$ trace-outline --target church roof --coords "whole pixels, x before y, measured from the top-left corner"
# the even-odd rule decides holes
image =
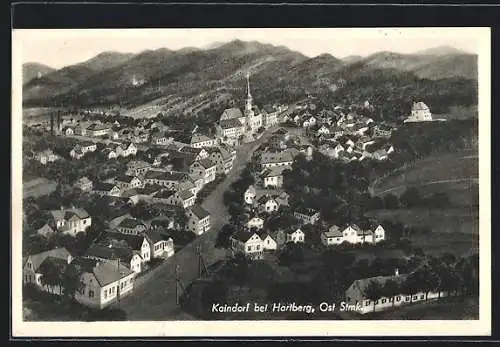
[[[243,117],[243,115],[240,109],[235,107],[233,108],[229,108],[225,110],[224,111],[221,116],[220,120],[235,119],[237,119]]]

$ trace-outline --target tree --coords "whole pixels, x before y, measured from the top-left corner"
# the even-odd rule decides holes
[[[63,274],[65,270],[60,261],[55,261],[49,257],[40,265],[39,270],[41,274],[40,280],[42,285],[46,286],[49,292],[53,293],[54,288],[57,287],[61,290],[63,283]]]
[[[235,233],[235,229],[232,225],[228,224],[225,224],[219,231],[215,244],[215,247],[229,248],[231,246],[230,243],[230,236]]]
[[[249,261],[245,254],[241,253],[236,253],[231,260],[230,263],[231,264],[230,271],[231,276],[238,285],[240,291],[246,281],[248,273]]]
[[[376,303],[381,297],[383,293],[381,284],[377,281],[373,280],[371,280],[366,287],[363,292],[364,296],[371,301],[373,301],[374,305],[374,313],[376,309]]]
[[[174,220],[179,229],[184,230],[188,222],[189,218],[183,209],[177,206],[174,212]]]
[[[384,205],[386,209],[395,209],[399,208],[399,200],[397,196],[391,193],[389,194],[387,194],[384,198]]]
[[[283,265],[288,266],[295,262],[299,262],[303,260],[304,260],[304,256],[302,244],[294,243],[290,243],[286,245],[286,246],[282,253],[281,253],[279,257],[279,261],[280,265]]]
[[[73,298],[76,292],[80,291],[83,285],[83,284],[80,280],[80,276],[82,272],[82,269],[74,263],[70,263],[66,268],[63,274],[62,279],[62,283],[64,290],[64,295],[68,297]]]
[[[421,203],[422,200],[419,193],[417,188],[413,187],[410,188],[409,188],[400,196],[400,200],[402,205],[409,208],[417,206]]]
[[[403,293],[411,296],[411,300],[410,303],[413,299],[412,296],[418,292],[421,288],[420,276],[414,272],[407,276],[401,287]]]
[[[399,282],[393,279],[388,279],[383,286],[382,291],[384,296],[391,298],[392,303],[393,307],[395,303],[394,297],[400,293],[400,287]]]

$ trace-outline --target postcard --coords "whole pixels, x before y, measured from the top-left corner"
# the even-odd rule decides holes
[[[189,337],[300,336],[458,336],[491,334],[490,87],[490,28],[243,28],[235,29],[151,29],[13,30],[12,189],[12,324],[14,336],[76,337],[137,336]]]

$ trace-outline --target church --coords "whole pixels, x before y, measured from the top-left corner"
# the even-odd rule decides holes
[[[240,143],[241,137],[245,138],[245,137],[249,138],[256,134],[259,128],[263,126],[262,114],[254,110],[253,100],[250,89],[250,75],[248,72],[246,76],[247,87],[246,85],[247,95],[244,112],[235,107],[224,110],[216,127],[216,133],[222,143],[226,143],[232,145],[236,145]]]

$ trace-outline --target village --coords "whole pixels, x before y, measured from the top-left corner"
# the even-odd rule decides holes
[[[154,118],[141,120],[130,126],[117,120],[110,122],[100,121],[109,115],[102,111],[84,110],[83,115],[51,116],[50,123],[29,125],[32,130],[77,142],[64,154],[50,147],[30,153],[27,163],[41,167],[42,174],[26,183],[24,198],[36,207],[38,198],[58,192],[58,184],[48,183],[43,170],[62,163],[84,163],[92,158],[103,163],[119,162],[118,169],[105,179],[97,180],[84,176],[72,178],[72,188],[96,202],[103,199],[121,212],[98,216],[103,221],[96,226],[96,217],[84,208],[73,203],[45,211],[39,211],[36,223],[25,213],[25,224],[35,229],[32,238],[49,239],[60,233],[76,238],[85,238],[89,230],[97,228],[95,236],[78,256],[62,246],[25,254],[23,261],[23,283],[57,295],[63,295],[69,291],[79,303],[92,308],[103,309],[128,296],[133,302],[136,281],[154,281],[154,272],[146,279],[144,274],[175,260],[178,251],[194,240],[210,233],[217,234],[224,225],[232,232],[226,236],[227,258],[243,255],[249,261],[263,261],[289,251],[290,245],[312,244],[316,252],[332,249],[342,252],[347,247],[379,247],[392,237],[385,224],[375,220],[363,224],[354,219],[348,222],[327,223],[318,209],[305,206],[290,209],[289,194],[284,186],[285,177],[299,157],[309,161],[316,152],[336,162],[388,161],[397,149],[391,142],[391,134],[400,125],[374,121],[368,115],[372,109],[369,100],[359,105],[333,105],[318,110],[314,96],[290,105],[275,104],[257,107],[251,95],[250,76],[246,74],[246,98],[243,111],[239,107],[225,108],[211,134],[198,132],[196,124],[181,140],[165,124]],[[345,293],[344,299],[351,304],[362,304],[361,314],[387,309],[396,305],[446,296],[449,291],[437,286],[431,288],[404,290],[395,285],[412,274],[398,274],[401,269],[394,267],[391,275],[377,274],[369,278],[356,278]],[[242,209],[237,218],[227,218],[226,206],[204,205],[202,201],[221,188],[221,182],[236,181],[246,167],[252,182],[244,187],[239,201],[230,200]],[[417,102],[405,122],[433,121],[430,110],[423,102]],[[255,146],[246,161],[239,157],[244,146]],[[388,281],[392,287],[390,293],[381,289]],[[151,210],[148,217],[138,211]],[[285,225],[278,223],[284,218],[289,220]],[[78,270],[71,276],[69,268]]]

